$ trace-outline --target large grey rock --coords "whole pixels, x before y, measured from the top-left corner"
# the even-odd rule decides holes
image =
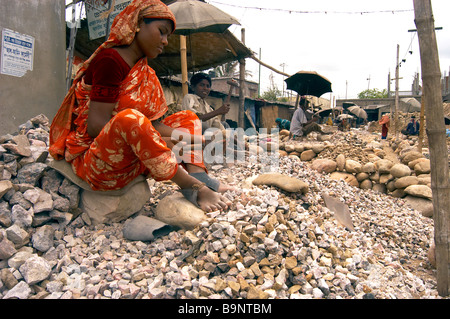
[[[46,252],[48,250],[52,247],[53,247],[55,230],[52,226],[48,225],[44,225],[44,226],[37,228],[35,233],[32,236],[32,243],[34,248],[42,252]]]
[[[195,228],[199,224],[207,219],[205,212],[190,202],[180,193],[176,193],[165,197],[160,201],[156,209],[155,218],[169,225],[189,230]]]
[[[427,174],[431,173],[431,167],[430,160],[425,160],[427,161],[422,161],[417,163],[414,167],[414,171],[416,175]]]
[[[330,173],[335,171],[337,166],[336,162],[330,159],[317,159],[312,162],[312,166],[311,167],[315,170],[321,173],[323,172],[326,173]]]
[[[370,179],[366,179],[362,181],[359,186],[362,189],[372,189],[373,185],[372,181]]]
[[[26,231],[20,227],[16,224],[13,224],[12,226],[6,229],[7,238],[12,242],[14,243],[16,248],[19,248],[23,246],[29,242],[30,238],[30,236],[27,231]]]
[[[395,182],[395,187],[398,188],[405,188],[412,185],[416,185],[420,182],[418,182],[418,178],[415,176],[403,176],[405,177],[398,178]]]
[[[28,298],[31,294],[31,289],[27,283],[23,281],[20,281],[20,282],[7,292],[3,298],[4,299],[28,299]]]
[[[73,183],[69,179],[65,178],[61,184],[58,189],[59,193],[63,195],[69,200],[69,204],[70,208],[76,208],[79,206],[80,198],[80,187]]]
[[[336,157],[337,169],[337,170],[342,171],[344,170],[345,166],[346,159],[344,154],[340,154]]]
[[[24,264],[20,266],[19,270],[28,285],[33,285],[42,281],[48,278],[51,272],[51,268],[48,262],[43,258],[35,255],[30,258],[26,260]]]
[[[361,182],[367,179],[369,179],[369,174],[364,172],[362,172],[355,175],[355,176],[358,181],[358,182],[362,183]]]
[[[5,194],[12,189],[13,189],[13,184],[8,180],[4,180],[0,181],[0,198],[2,198],[4,194]]]
[[[0,233],[0,260],[8,259],[9,258],[15,254],[17,252],[15,248],[14,243],[9,240],[8,240],[6,236]]]
[[[410,176],[411,174],[411,170],[407,165],[398,163],[392,166],[390,172],[391,175],[397,178],[400,178],[406,176]]]
[[[24,135],[20,134],[13,137],[12,140],[15,143],[11,143],[3,144],[3,147],[8,150],[14,154],[20,155],[23,156],[28,157],[32,155],[30,148],[30,144],[28,138]]]
[[[18,284],[18,281],[14,276],[10,270],[11,269],[4,268],[0,270],[0,279],[3,283],[8,289],[12,289],[14,286]]]
[[[431,188],[425,185],[410,185],[412,186],[408,186],[405,190],[405,194],[406,193],[413,196],[425,198],[432,200],[432,192]]]
[[[34,213],[33,209],[31,208],[27,210],[20,205],[15,205],[12,207],[11,214],[11,218],[13,223],[16,224],[21,227],[30,227],[32,224]]]
[[[112,223],[123,221],[140,210],[148,200],[150,196],[150,191],[148,182],[145,180],[131,186],[126,193],[119,195],[111,195],[107,192],[82,190],[81,195],[81,208],[90,218],[93,224]]]
[[[357,161],[351,159],[347,159],[345,163],[345,171],[349,173],[356,174],[362,171],[362,165]]]
[[[434,210],[432,201],[428,199],[412,196],[407,196],[404,198],[406,202],[411,208],[416,210],[422,214],[423,216],[432,218]]]
[[[51,195],[41,189],[37,188],[38,194],[39,195],[37,200],[34,204],[33,206],[34,212],[35,214],[46,211],[51,211],[53,208],[53,200]]]
[[[31,258],[33,254],[32,251],[22,248],[21,249],[21,250],[16,253],[10,258],[8,260],[8,266],[10,267],[18,270],[22,264],[23,265],[29,258]]]
[[[341,172],[334,172],[330,174],[330,178],[336,180],[342,179],[343,180],[350,185],[357,187],[359,187],[359,183],[354,175],[349,173]]]
[[[253,180],[253,184],[258,186],[259,185],[275,186],[285,191],[290,192],[297,193],[299,192],[305,194],[309,191],[309,186],[307,183],[300,180],[298,178],[292,177],[278,173],[269,173],[263,174],[258,176],[257,178]]]
[[[158,237],[166,235],[171,232],[174,228],[167,224],[156,219],[144,215],[140,215],[132,219],[126,220],[123,231],[124,238],[129,240],[142,241],[151,241]]]
[[[410,161],[408,164],[408,165],[410,169],[414,169],[414,168],[417,163],[424,162],[429,162],[430,160],[424,157],[421,157],[415,160]]]
[[[309,161],[313,159],[316,155],[316,154],[313,150],[309,149],[304,151],[303,151],[300,156],[300,159],[303,161]]]
[[[376,167],[374,163],[370,162],[366,163],[362,166],[362,172],[368,173],[370,174],[375,172],[376,171]]]
[[[46,164],[40,163],[33,163],[23,167],[18,171],[17,176],[17,180],[21,183],[25,183],[30,184],[35,186],[39,183],[38,182],[43,175],[45,171],[48,167]]]
[[[404,164],[408,165],[410,161],[416,160],[420,158],[422,158],[425,156],[421,153],[416,151],[410,151],[406,153],[405,154],[401,160],[403,164]]]
[[[387,159],[382,159],[375,162],[375,165],[379,174],[389,174],[390,172],[391,167],[393,166],[393,162]]]

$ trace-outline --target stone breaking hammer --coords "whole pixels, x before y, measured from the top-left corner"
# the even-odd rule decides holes
[[[236,86],[237,89],[239,87],[238,83],[235,80],[231,79],[233,80],[228,80],[227,83],[230,87],[229,86],[229,91],[224,104],[229,104],[231,99],[231,95],[233,90]],[[221,118],[221,121],[225,121],[225,114],[223,114]]]

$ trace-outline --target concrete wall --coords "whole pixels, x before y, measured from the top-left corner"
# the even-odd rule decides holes
[[[35,37],[33,71],[28,71],[22,77],[0,74],[0,134],[13,133],[17,131],[18,126],[33,117],[42,113],[52,120],[58,109],[66,92],[65,83],[65,70],[66,66],[65,59],[65,0],[32,0],[22,1],[0,0],[0,33],[5,28],[23,34]]]
[[[336,106],[342,106],[344,102],[350,102],[354,103],[359,106],[363,107],[371,105],[395,105],[395,97],[389,97],[391,98],[370,99],[340,99],[336,100]],[[399,99],[410,97],[412,97],[421,102],[421,96],[400,96]]]

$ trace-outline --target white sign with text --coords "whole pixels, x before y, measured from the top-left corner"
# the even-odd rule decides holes
[[[86,14],[88,22],[89,36],[91,40],[106,36],[107,32],[107,23],[108,19],[104,15],[105,12],[109,10],[109,3],[104,4],[106,5],[86,6]],[[114,8],[111,13],[109,17],[109,26],[111,26],[114,19],[131,1],[129,0],[117,0],[114,2]]]
[[[2,39],[1,62],[0,73],[18,77],[22,77],[28,70],[33,71],[34,48],[35,38],[31,36],[19,33],[5,28],[2,31]]]

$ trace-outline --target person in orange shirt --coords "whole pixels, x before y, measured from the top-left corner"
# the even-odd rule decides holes
[[[379,124],[382,125],[382,129],[381,136],[382,139],[386,139],[388,134],[390,119],[389,114],[384,114],[380,120],[379,119]]]
[[[159,0],[134,0],[114,19],[108,40],[103,43],[80,68],[69,91],[51,124],[49,153],[57,160],[65,160],[71,164],[73,171],[90,185],[93,190],[114,190],[121,189],[139,175],[144,174],[158,181],[171,180],[177,184],[186,198],[206,211],[226,210],[232,203],[221,194],[229,188],[208,175],[203,161],[201,149],[176,156],[174,149],[181,140],[191,150],[189,145],[202,144],[201,122],[193,112],[182,111],[162,119],[168,108],[160,83],[154,71],[147,63],[147,58],[152,59],[157,57],[168,43],[168,38],[176,28],[176,20],[169,8]]]

